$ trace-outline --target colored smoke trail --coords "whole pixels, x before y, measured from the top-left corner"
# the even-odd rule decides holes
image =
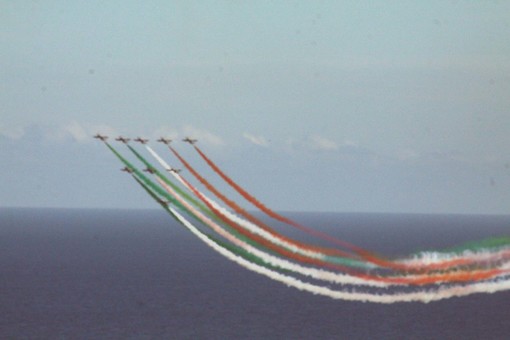
[[[275,267],[290,271],[319,280],[327,281],[339,284],[364,285],[380,287],[388,287],[390,283],[385,283],[377,281],[365,280],[351,276],[309,267],[304,267],[300,265],[274,256],[266,253],[258,249],[256,244],[249,242],[246,238],[240,239],[239,236],[235,236],[225,230],[220,226],[202,214],[182,199],[168,186],[165,183],[158,179],[161,185],[187,209],[202,222],[229,241],[240,248],[244,249],[248,253],[260,259],[265,263]]]
[[[182,190],[168,179],[167,177],[162,174],[154,167],[139,153],[135,149],[129,145],[126,145],[129,149],[145,166],[156,174],[158,178],[162,179],[165,183],[169,185],[182,196],[184,196],[187,200],[191,202],[196,206],[202,211],[210,216],[215,217],[203,204],[199,202]]]
[[[169,146],[169,148],[172,152],[180,161],[192,174],[199,181],[211,192],[236,212],[274,236],[279,238],[287,242],[293,243],[294,245],[304,249],[319,251],[325,254],[334,256],[335,255],[345,257],[353,258],[353,255],[337,249],[324,248],[315,246],[312,246],[296,241],[277,233],[270,227],[249,213],[233,201],[228,198],[220,192],[194,169],[176,150]],[[210,204],[207,208],[211,209]],[[203,199],[202,201],[207,205],[207,204]]]
[[[228,249],[222,246],[208,237],[195,227],[181,215],[171,207],[165,207],[176,219],[196,236],[210,247],[225,257],[245,268],[297,289],[332,298],[353,301],[383,303],[387,304],[401,302],[422,302],[427,303],[457,296],[457,297],[469,295],[475,293],[492,293],[510,289],[510,278],[506,277],[501,279],[492,281],[477,283],[465,286],[456,286],[440,288],[433,290],[429,289],[411,293],[385,294],[373,294],[349,291],[334,290],[327,287],[319,286],[309,283],[304,282],[298,279],[272,270],[268,268],[249,261]]]
[[[228,176],[210,159],[195,145],[193,145],[195,149],[199,154],[212,169],[226,182],[233,188],[243,197],[249,202],[270,217],[284,223],[295,227],[314,236],[331,242],[351,250],[359,254],[369,254],[366,250],[339,239],[332,237],[328,235],[301,225],[281,215],[270,209],[245,190]]]
[[[441,251],[423,251],[395,261],[395,267],[418,268],[427,268],[432,270],[417,272],[397,271],[393,272],[379,271],[376,267],[374,275],[341,266],[333,266],[325,262],[329,256],[314,249],[308,253],[286,247],[284,242],[268,242],[270,234],[256,224],[237,216],[201,193],[178,174],[171,172],[177,181],[199,198],[198,205],[187,196],[178,191],[160,173],[153,171],[156,183],[152,181],[119,154],[115,149],[105,142],[108,147],[123,164],[132,171],[131,175],[139,185],[184,227],[220,254],[248,269],[285,284],[301,290],[338,299],[384,303],[411,301],[429,302],[456,296],[463,296],[475,293],[490,293],[510,289],[510,255],[509,238],[495,238],[487,240],[467,243],[461,246]],[[223,241],[199,229],[178,211],[183,212],[225,239]],[[343,259],[353,261],[351,267],[374,268],[369,258],[362,259]],[[307,282],[293,275],[320,281],[326,281],[341,287],[325,287],[313,282]],[[142,163],[150,169],[154,169],[135,149],[128,145],[129,148]],[[170,167],[148,146],[147,149],[166,170]],[[342,273],[328,271],[323,268],[335,268]],[[283,258],[273,255],[280,254]],[[205,207],[203,212],[200,206]]]
[[[373,285],[374,282],[381,283],[386,283],[387,285],[396,284],[425,285],[442,282],[456,282],[479,281],[493,277],[502,273],[501,271],[496,269],[480,270],[469,272],[462,271],[451,273],[416,276],[400,277],[383,277],[360,273],[344,266],[334,265],[313,259],[307,258],[291,252],[287,249],[276,247],[272,244],[265,242],[265,240],[254,235],[247,234],[234,223],[232,223],[204,199],[198,191],[189,183],[182,178],[185,182],[187,187],[191,188],[196,195],[216,214],[226,223],[239,233],[260,245],[287,258],[303,263],[322,266],[343,271],[352,277],[366,280],[364,285]],[[232,239],[230,235],[217,227],[212,225],[209,221],[203,221],[214,229],[223,236],[230,239],[232,242],[260,258],[265,259],[268,263],[308,276],[318,279],[333,278],[333,273],[321,271],[320,273],[313,270],[302,267],[295,264],[291,265],[288,261],[276,263],[272,256],[264,257],[259,250],[239,243],[237,239]],[[337,281],[345,283],[345,278],[337,279]],[[167,190],[172,190],[168,187]],[[159,182],[163,185],[165,183]]]
[[[283,216],[277,213],[263,204],[234,181],[228,176],[199,148],[195,145],[193,145],[195,149],[206,163],[226,182],[233,188],[244,198],[268,216],[279,221],[297,228],[309,234],[324,240],[326,240],[349,249],[353,251],[371,264],[396,270],[411,271],[434,270],[438,270],[470,264],[472,262],[468,259],[455,259],[445,260],[440,263],[417,263],[401,261],[393,261],[387,260],[366,250],[329,235],[302,225]]]
[[[318,252],[300,248],[272,236],[272,234],[268,233],[264,230],[259,228],[254,224],[237,216],[221,206],[214,201],[204,196],[204,199],[216,210],[231,221],[246,229],[263,237],[273,243],[287,248],[290,250],[308,257],[319,259],[327,262],[340,264],[353,267],[359,267],[368,269],[376,267],[369,263],[364,262],[360,260],[350,258],[333,256],[328,255]]]
[[[276,258],[270,255],[266,255],[258,249],[245,245],[241,244],[218,226],[212,226],[213,229],[239,246],[270,264],[274,266],[289,270],[316,279],[329,281],[337,283],[350,284],[367,285],[385,287],[392,285],[400,285],[404,284],[419,285],[424,285],[442,282],[455,282],[478,281],[486,279],[502,274],[501,270],[494,269],[490,270],[482,270],[470,272],[457,272],[444,274],[424,275],[401,277],[382,277],[359,273],[342,267],[334,266],[326,266],[338,269],[339,268],[351,275],[340,275],[332,272],[303,267],[298,264]],[[282,255],[295,260],[311,264],[321,264],[314,261],[307,260],[277,248],[271,247],[267,247]],[[203,221],[211,226],[212,221]]]
[[[293,221],[275,212],[267,207],[245,190],[228,176],[194,144],[195,149],[208,165],[226,182],[233,188],[243,197],[249,202],[270,217],[307,233],[316,237],[330,242],[351,250],[365,259],[374,264],[392,268],[396,265],[392,263],[384,260],[359,247],[353,245],[342,240],[316,230],[311,229]],[[398,268],[402,270],[407,268]]]
[[[355,301],[384,303],[407,302],[415,301],[424,302],[428,302],[456,296],[460,296],[467,295],[478,292],[494,292],[508,289],[508,281],[497,281],[474,284],[470,286],[461,286],[438,289],[437,291],[429,290],[412,293],[384,294],[373,294],[342,291],[307,283],[293,277],[289,276],[273,271],[267,267],[261,266],[249,261],[244,258],[221,246],[219,242],[215,241],[201,232],[176,211],[172,208],[167,208],[173,216],[193,233],[212,248],[221,254],[248,269],[259,273],[298,289],[308,291],[316,294],[328,296],[332,298]],[[140,182],[141,186],[146,186]],[[508,276],[508,271],[504,274]]]
[[[465,244],[458,246],[442,250],[436,250],[435,253],[463,253],[467,251],[474,252],[481,251],[479,250],[496,249],[502,247],[506,247],[510,246],[510,237],[501,237],[499,238],[491,238],[480,241],[469,242]]]
[[[265,264],[262,260],[246,252],[239,248],[220,241],[213,236],[208,234],[204,232],[201,232],[203,236],[207,237],[210,241],[215,243],[220,247],[222,247],[235,254],[247,260],[268,268],[274,268],[269,265]],[[138,183],[156,202],[162,206],[164,210],[170,213],[176,220],[180,222],[177,218],[169,209],[168,204],[159,197],[139,179],[135,175],[131,175]]]
[[[173,199],[173,197],[166,193],[162,188],[158,186],[149,179],[139,170],[128,161],[114,148],[108,143],[104,140],[104,144],[113,152],[116,157],[142,181],[145,185],[153,190],[158,194],[173,203],[177,206],[182,208],[178,202]]]
[[[332,298],[355,301],[384,303],[407,302],[415,301],[424,302],[428,302],[456,296],[461,296],[481,292],[489,293],[508,289],[508,281],[498,281],[475,284],[470,286],[466,286],[450,287],[446,289],[438,289],[437,291],[425,290],[421,292],[392,294],[371,294],[341,291],[319,286],[301,281],[298,279],[273,271],[267,267],[261,266],[249,261],[230,250],[223,247],[219,242],[204,234],[195,227],[174,209],[163,205],[174,217],[200,239],[222,255],[250,270],[257,272],[277,281],[281,282],[298,289],[308,291],[316,294],[328,296]],[[145,187],[145,185],[139,181],[140,184]]]
[[[336,290],[326,287],[305,282],[298,279],[266,268],[246,260],[213,242],[204,235],[173,208],[169,207],[168,209],[177,220],[191,231],[196,236],[213,249],[225,257],[234,262],[247,269],[265,276],[273,280],[301,290],[310,292],[314,294],[326,296],[335,299],[354,301],[381,303],[387,304],[401,302],[422,302],[427,303],[453,297],[457,297],[469,295],[475,293],[492,293],[510,289],[510,278],[506,277],[499,280],[484,282],[463,286],[440,287],[436,289],[422,290],[417,292],[392,294],[373,294],[360,292]]]
[[[341,264],[349,266],[368,268],[373,268],[375,266],[350,258],[330,256],[314,250],[304,249],[297,246],[293,243],[277,237],[247,220],[243,219],[232,213],[207,196],[196,188],[192,189],[190,184],[186,181],[178,174],[174,172],[171,172],[174,177],[185,187],[192,192],[196,192],[199,197],[207,202],[206,204],[210,205],[231,221],[251,232],[258,235],[275,244],[286,248],[293,252],[295,252],[310,257],[333,263]],[[166,169],[172,169],[153,149],[146,145],[147,151]]]

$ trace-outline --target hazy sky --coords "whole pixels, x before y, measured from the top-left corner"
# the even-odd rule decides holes
[[[154,207],[150,200],[129,178],[118,171],[120,165],[106,149],[89,137],[96,132],[155,138],[164,135],[174,137],[193,136],[227,172],[267,204],[279,210],[498,213],[510,213],[510,1],[108,1],[0,1],[0,156],[3,175],[0,179],[0,206],[121,207]],[[188,147],[179,142],[176,146],[209,178],[217,179]],[[179,165],[161,146],[157,148],[170,162]]]

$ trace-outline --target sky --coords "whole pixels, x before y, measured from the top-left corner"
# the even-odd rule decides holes
[[[269,206],[280,211],[313,211],[509,214],[510,208],[510,2],[504,1],[112,1],[0,1],[0,201],[0,207],[157,208],[132,180],[119,171],[121,164],[92,135],[96,133],[152,138],[151,145],[169,162],[179,167],[177,160],[153,139],[163,136],[178,138],[189,136],[199,139],[199,146],[233,178]],[[200,172],[236,199],[190,147],[180,142],[175,145]]]

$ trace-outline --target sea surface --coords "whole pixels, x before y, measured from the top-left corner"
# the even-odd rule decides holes
[[[300,291],[246,270],[224,258],[197,239],[161,210],[85,210],[0,208],[0,339],[510,339],[510,291],[488,294],[480,294],[428,303],[399,303],[391,305],[341,301]],[[510,236],[510,216],[430,215],[319,213],[290,213],[286,215],[306,225],[329,233],[359,246],[389,255],[405,255],[416,250],[449,247],[465,242],[496,236]],[[309,236],[266,220],[282,232],[312,242]]]

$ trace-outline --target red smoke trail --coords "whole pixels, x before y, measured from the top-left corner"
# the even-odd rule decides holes
[[[189,182],[182,178],[184,182],[201,201],[216,215],[225,223],[244,236],[268,249],[285,257],[300,262],[341,271],[345,273],[362,279],[388,283],[393,283],[415,285],[419,286],[442,282],[465,282],[478,281],[486,279],[505,273],[505,271],[497,269],[470,271],[460,271],[451,273],[439,274],[432,274],[422,277],[385,277],[366,274],[341,265],[328,263],[321,260],[307,257],[285,249],[270,242],[264,238],[245,229],[229,219],[218,210],[193,186]],[[187,163],[182,159],[185,166],[192,168]],[[181,159],[177,152],[172,149],[176,155]]]
[[[338,270],[358,278],[368,280],[389,283],[406,284],[416,286],[427,285],[442,282],[473,282],[488,279],[501,274],[508,273],[508,270],[494,269],[470,271],[460,271],[451,273],[437,274],[432,274],[421,277],[387,277],[365,274],[347,267],[341,265],[333,264],[317,259],[313,259],[293,252],[285,249],[270,242],[258,235],[251,233],[226,217],[209,202],[203,196],[198,190],[183,178],[183,180],[196,196],[215,214],[225,223],[241,234],[264,247],[290,259],[300,262],[322,267]]]
[[[302,225],[287,218],[275,212],[259,201],[231,179],[210,159],[194,144],[195,149],[208,165],[225,181],[247,200],[270,217],[284,223],[295,227],[307,233],[316,237],[336,244],[351,250],[358,254],[364,259],[372,263],[383,267],[401,270],[410,270],[419,269],[414,266],[410,266],[405,264],[397,264],[375,255],[366,250],[329,235]],[[426,269],[431,270],[444,269],[453,266],[463,265],[471,262],[468,260],[458,259],[436,264],[428,265]]]
[[[245,210],[234,202],[229,199],[220,192],[197,172],[176,150],[169,146],[169,148],[187,169],[210,191],[236,212],[241,215],[267,232],[278,238],[301,248],[333,256],[339,256],[351,258],[356,258],[352,254],[344,252],[340,250],[311,246],[286,237],[276,232],[271,228]]]
[[[200,192],[186,180],[182,178],[185,183],[202,202],[207,205],[207,207],[225,223],[244,236],[268,249],[273,251],[285,257],[290,258],[299,262],[306,263],[318,266],[325,266],[355,275],[360,274],[349,268],[341,265],[328,263],[321,260],[307,257],[293,252],[276,245],[259,235],[255,234],[250,231],[243,228],[236,223],[227,218],[223,213],[218,210],[203,197]]]
[[[369,252],[361,248],[344,241],[310,228],[301,225],[275,212],[256,199],[230,178],[211,160],[194,144],[195,149],[200,155],[215,172],[241,195],[247,200],[270,217],[286,224],[291,225],[299,229],[317,237],[332,242],[361,254],[369,254]]]
[[[504,270],[498,269],[490,269],[488,270],[468,271],[443,274],[432,276],[428,276],[414,280],[411,284],[416,285],[425,285],[440,282],[473,282],[488,279],[501,274],[507,273],[509,272]]]
[[[497,281],[474,283],[465,286],[441,287],[431,290],[425,290],[408,293],[398,294],[367,294],[362,292],[333,290],[328,287],[320,286],[304,282],[296,278],[282,274],[260,266],[241,258],[209,239],[170,206],[168,209],[172,215],[178,219],[184,226],[196,236],[219,253],[247,269],[255,272],[292,287],[309,292],[326,296],[336,299],[341,299],[355,301],[386,303],[420,301],[426,303],[456,296],[463,296],[475,293],[493,293],[499,291],[510,289],[510,280]]]

